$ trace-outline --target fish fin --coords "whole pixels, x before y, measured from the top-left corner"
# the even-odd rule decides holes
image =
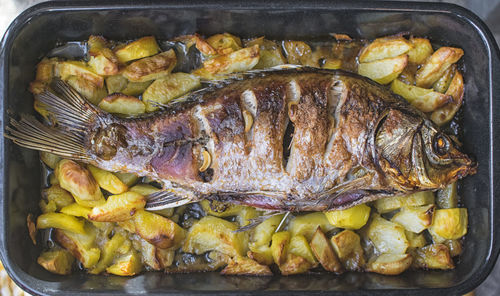
[[[249,220],[250,223],[242,227],[241,227],[234,231],[232,232],[235,233],[244,232],[250,230],[254,228],[268,219],[272,217],[283,213],[281,212],[275,212],[270,214],[257,217]]]
[[[54,93],[47,90],[35,96],[37,100],[44,104],[51,117],[55,122],[55,126],[48,126],[41,123],[33,115],[21,115],[19,120],[12,118],[10,120],[10,125],[6,127],[5,137],[12,140],[15,144],[28,148],[53,153],[66,158],[84,161],[89,161],[92,159],[84,147],[84,138],[89,129],[89,124],[97,119],[100,120],[104,112],[91,104],[67,84],[61,80],[56,80],[53,84]]]
[[[146,202],[145,209],[151,211],[160,210],[168,208],[177,207],[188,203],[192,201],[190,197],[183,196],[172,190],[164,190],[162,191],[158,191],[153,193],[146,196]]]

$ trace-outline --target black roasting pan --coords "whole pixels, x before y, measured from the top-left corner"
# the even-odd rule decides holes
[[[27,213],[38,213],[41,168],[36,152],[21,148],[0,136],[0,255],[6,269],[15,282],[32,294],[51,295],[187,294],[264,294],[283,295],[296,294],[317,295],[321,294],[390,295],[414,294],[437,295],[463,294],[473,289],[485,279],[494,265],[500,249],[500,202],[495,199],[500,193],[499,179],[500,139],[500,67],[499,50],[489,30],[477,16],[461,7],[445,3],[325,1],[274,0],[265,2],[248,0],[228,1],[140,1],[98,0],[92,1],[67,1],[47,2],[31,7],[14,20],[1,41],[0,58],[1,129],[4,130],[8,111],[16,113],[33,113],[32,97],[26,88],[34,78],[35,64],[59,42],[85,40],[92,34],[101,34],[113,40],[127,40],[153,34],[159,39],[197,32],[207,35],[226,31],[244,37],[264,35],[273,39],[297,39],[307,40],[327,36],[329,32],[346,33],[356,38],[372,38],[402,32],[428,37],[438,44],[456,46],[464,49],[465,104],[462,110],[464,151],[475,155],[479,163],[478,173],[461,182],[460,195],[469,212],[469,227],[463,254],[453,271],[408,271],[398,276],[387,276],[365,273],[348,273],[338,276],[331,274],[314,274],[266,277],[222,276],[216,273],[167,275],[159,272],[151,272],[130,278],[110,276],[94,276],[83,273],[76,273],[70,276],[59,276],[48,273],[35,262],[41,248],[32,244],[27,233],[26,218]]]

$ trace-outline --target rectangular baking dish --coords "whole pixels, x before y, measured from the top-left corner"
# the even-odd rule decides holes
[[[50,274],[35,263],[41,247],[32,245],[27,232],[26,214],[39,212],[38,207],[41,171],[37,153],[14,145],[0,136],[1,177],[0,182],[0,256],[7,270],[15,282],[32,294],[57,295],[180,294],[302,294],[382,294],[386,295],[417,294],[437,295],[444,294],[464,294],[479,285],[491,271],[500,250],[500,201],[494,199],[500,192],[495,176],[500,173],[499,166],[495,166],[500,156],[499,141],[500,75],[499,50],[490,32],[479,18],[467,10],[455,5],[440,3],[425,3],[325,1],[280,1],[264,2],[243,0],[227,2],[217,1],[149,1],[140,4],[129,1],[106,1],[47,2],[37,5],[25,11],[12,23],[1,42],[0,63],[1,124],[4,131],[8,113],[32,113],[32,96],[26,88],[33,79],[35,66],[42,57],[59,42],[85,40],[92,34],[101,34],[112,40],[126,40],[154,34],[159,40],[196,32],[206,35],[227,31],[242,37],[265,35],[269,38],[306,40],[327,35],[331,32],[346,33],[355,38],[371,38],[401,32],[410,32],[418,36],[426,36],[440,44],[462,47],[465,52],[464,60],[466,91],[463,112],[463,139],[465,151],[476,156],[479,163],[478,173],[465,179],[462,183],[460,195],[469,212],[469,228],[465,243],[465,250],[454,271],[408,271],[399,276],[387,276],[365,273],[348,273],[338,276],[331,274],[310,274],[285,277],[280,276],[268,277],[221,276],[216,273],[167,275],[160,272],[149,272],[135,277],[95,276],[79,273],[64,277]]]

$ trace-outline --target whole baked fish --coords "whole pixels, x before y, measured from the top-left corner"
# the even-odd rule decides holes
[[[438,129],[426,116],[386,89],[366,78],[342,71],[307,68],[299,68],[248,73],[193,93],[155,113],[136,118],[120,118],[105,112],[89,103],[62,81],[57,81],[53,87],[54,92],[45,92],[37,96],[38,101],[47,105],[57,123],[55,127],[45,126],[32,117],[23,117],[20,121],[12,120],[6,136],[21,146],[54,153],[63,157],[85,162],[110,171],[131,172],[158,180],[163,186],[164,190],[150,196],[146,208],[159,209],[207,199],[250,205],[259,208],[292,211],[318,211],[346,208],[385,197],[426,190],[435,190],[476,171],[476,163],[457,149],[457,143]]]

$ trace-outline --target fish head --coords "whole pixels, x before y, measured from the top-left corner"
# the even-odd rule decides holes
[[[459,144],[453,139],[441,131],[430,121],[417,114],[403,110],[390,110],[380,119],[375,132],[374,143],[374,159],[386,178],[396,190],[405,192],[412,191],[429,190],[441,188],[469,174],[475,173],[477,165],[469,156],[459,150]]]

